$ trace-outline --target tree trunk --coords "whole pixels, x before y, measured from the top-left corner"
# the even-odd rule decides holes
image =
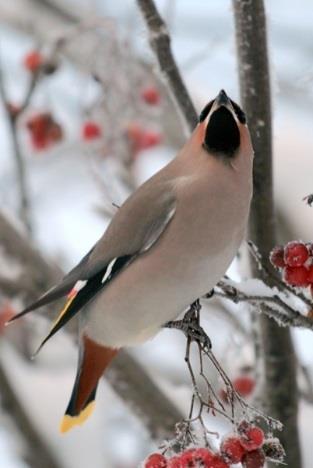
[[[263,0],[233,0],[235,18],[241,97],[243,107],[246,112],[255,152],[254,169],[254,195],[252,204],[249,228],[249,236],[257,245],[261,254],[265,259],[276,242],[275,223],[272,183],[272,139],[270,82],[267,51],[266,23]],[[271,416],[280,420],[284,426],[280,439],[287,453],[286,464],[292,468],[301,468],[301,458],[297,420],[298,406],[298,399],[295,356],[290,329],[280,327],[272,320],[261,314],[260,319],[261,336],[264,353],[265,387],[264,392],[264,405]],[[259,277],[259,270],[254,265],[254,277]]]

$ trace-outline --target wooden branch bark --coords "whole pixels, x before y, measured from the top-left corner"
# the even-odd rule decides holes
[[[173,436],[174,427],[177,422],[183,419],[183,415],[161,390],[139,363],[127,352],[123,351],[113,362],[110,370],[106,376],[108,381],[114,390],[130,408],[133,412],[139,416],[153,438],[163,439]],[[33,291],[29,291],[28,300],[38,298],[38,290],[43,291],[52,285],[60,276],[60,271],[50,266],[43,258],[39,252],[34,249],[26,238],[12,225],[4,215],[0,213],[0,245],[4,247],[7,254],[21,263],[36,286]]]
[[[165,81],[167,82],[169,90],[188,135],[192,131],[198,123],[198,117],[182,78],[172,53],[169,34],[167,28],[156,7],[153,0],[136,0],[140,9],[148,29],[150,44],[157,58],[161,72]]]
[[[275,220],[272,183],[272,139],[270,82],[267,51],[266,23],[263,0],[233,0],[235,19],[239,74],[242,105],[246,112],[251,133],[255,152],[254,171],[254,193],[250,221],[250,236],[258,247],[263,258],[267,258],[271,248],[276,244],[275,231]],[[296,378],[296,366],[294,349],[289,329],[279,327],[274,321],[262,315],[260,321],[264,358],[265,375],[266,379],[264,401],[270,414],[281,421],[285,427],[280,438],[287,452],[286,462],[288,466],[301,468],[301,458],[297,420],[298,406],[298,396]],[[254,273],[256,277],[260,274],[255,267]]]

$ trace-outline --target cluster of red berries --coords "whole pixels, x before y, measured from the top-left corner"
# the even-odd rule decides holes
[[[47,112],[42,112],[30,117],[27,121],[26,126],[29,132],[33,148],[38,151],[47,149],[49,146],[62,140],[63,136],[62,127],[54,119],[51,113]],[[132,123],[127,126],[126,133],[127,137],[133,151],[136,155],[140,151],[146,149],[151,148],[161,143],[162,137],[160,133],[151,130],[147,130],[135,123]],[[96,140],[102,137],[103,133],[101,126],[96,122],[92,120],[86,120],[81,127],[81,136],[84,141],[89,142]],[[19,111],[16,106],[17,111],[12,104],[12,114]]]
[[[27,122],[27,127],[30,133],[33,148],[38,151],[46,149],[53,143],[61,140],[63,136],[62,128],[52,118],[51,114],[47,113],[41,113],[33,117]],[[136,155],[142,150],[151,148],[161,143],[163,137],[159,132],[148,129],[134,122],[128,125],[126,129],[126,135],[133,154]],[[51,72],[53,67],[48,62],[39,50],[34,49],[28,52],[23,59],[23,66],[30,72],[34,74],[40,70],[47,73]],[[92,120],[88,120],[82,124],[81,135],[82,139],[89,142],[101,138],[103,133],[100,125],[96,122]],[[160,93],[156,87],[151,85],[142,88],[140,92],[140,98],[147,104],[151,106],[159,105],[161,98]],[[8,109],[13,118],[19,112],[19,108],[8,103]]]
[[[313,295],[313,244],[309,243],[305,244],[299,241],[293,241],[283,246],[278,246],[274,247],[270,254],[270,260],[274,267],[281,269],[284,281],[291,286],[300,287],[310,287],[311,294]]]
[[[207,448],[191,448],[168,459],[163,455],[156,453],[150,455],[144,463],[144,468],[229,468],[234,464],[241,463],[244,468],[260,468],[264,467],[266,457],[269,453],[272,459],[281,461],[283,454],[283,450],[280,444],[269,439],[264,441],[264,433],[261,428],[246,421],[242,421],[238,426],[236,434],[229,435],[222,441],[219,453],[215,453],[211,450]],[[266,452],[263,448],[266,447]]]
[[[29,118],[26,124],[31,140],[33,148],[39,151],[46,149],[56,143],[63,139],[63,133],[61,125],[55,121],[51,113],[47,112],[42,112],[37,114],[36,114]]]

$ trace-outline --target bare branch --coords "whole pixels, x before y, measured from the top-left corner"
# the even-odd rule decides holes
[[[173,56],[170,43],[170,37],[167,28],[156,7],[153,0],[137,0],[137,2],[142,14],[149,32],[149,38],[151,46],[154,51],[158,61],[160,69],[168,86],[174,102],[185,127],[188,131],[188,134],[193,131],[198,122],[198,117]]]

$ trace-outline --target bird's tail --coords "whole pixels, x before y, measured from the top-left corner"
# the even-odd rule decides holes
[[[70,400],[64,416],[61,422],[60,431],[64,433],[70,430],[74,426],[83,424],[92,412],[95,405],[95,399],[98,382],[103,373],[117,353],[117,349],[105,347],[98,344],[85,335],[82,338],[81,349],[78,366],[77,374]]]

